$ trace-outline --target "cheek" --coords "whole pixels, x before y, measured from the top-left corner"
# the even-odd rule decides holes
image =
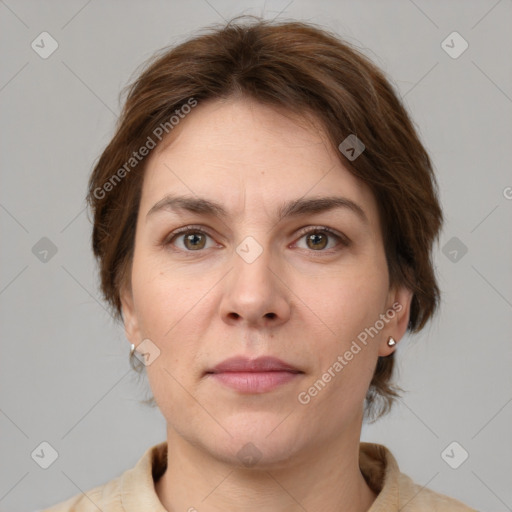
[[[132,273],[132,288],[137,319],[141,337],[152,341],[160,351],[159,356],[145,368],[152,393],[160,409],[172,416],[180,417],[184,408],[190,406],[189,399],[180,384],[185,384],[188,390],[194,391],[193,383],[198,378],[201,369],[197,361],[197,355],[200,350],[200,342],[208,327],[205,309],[208,301],[204,299],[205,287],[208,291],[207,283],[191,279],[180,272],[169,270],[142,253],[134,258]]]
[[[208,292],[219,278],[206,271],[192,275],[186,268],[170,267],[160,255],[146,254],[141,250],[134,258],[132,270],[132,286],[136,315],[141,337],[152,341],[160,350],[160,357],[146,368],[151,385],[157,395],[162,378],[166,383],[164,387],[174,389],[174,383],[171,377],[162,373],[165,368],[181,382],[192,381],[200,376],[202,369],[200,363],[205,349],[204,345],[212,326],[212,301],[214,294]]]
[[[352,268],[349,272],[339,274],[324,281],[323,292],[309,293],[308,304],[321,320],[320,327],[322,334],[309,337],[315,342],[308,347],[312,358],[317,360],[310,379],[302,390],[310,394],[312,407],[316,409],[316,415],[329,415],[337,425],[353,412],[358,414],[373,375],[378,355],[378,344],[379,336],[369,337],[364,330],[374,325],[384,311],[388,283],[386,271],[378,265],[374,267],[366,266],[364,270],[358,271]],[[325,386],[320,381],[328,382]]]
[[[205,276],[188,275],[186,269],[177,268],[167,265],[162,255],[147,254],[141,249],[134,257],[132,272],[132,287],[136,313],[142,335],[162,341],[168,338],[172,338],[171,334],[177,329],[182,329],[181,321],[190,315],[195,316],[194,312],[208,288]]]
[[[312,309],[336,335],[338,340],[344,344],[348,343],[362,331],[369,326],[373,325],[383,311],[388,291],[388,281],[386,268],[379,265],[366,265],[360,268],[349,267],[333,275],[327,276],[321,282],[316,282],[313,290],[305,282],[303,295]],[[304,295],[307,287],[308,295]]]

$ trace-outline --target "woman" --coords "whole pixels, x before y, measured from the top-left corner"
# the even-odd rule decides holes
[[[112,481],[47,510],[56,511],[221,511],[390,511],[473,510],[458,501],[425,489],[400,472],[394,456],[382,445],[359,442],[363,418],[375,419],[388,411],[398,394],[391,381],[396,346],[407,330],[418,333],[435,312],[439,296],[430,253],[443,221],[431,163],[405,110],[382,73],[359,52],[325,31],[304,23],[274,23],[258,20],[251,23],[232,22],[188,41],[156,58],[132,85],[115,136],[101,156],[90,179],[89,200],[94,215],[93,248],[99,263],[103,294],[124,325],[132,356],[143,362],[156,403],[167,421],[167,440],[148,449],[135,467]]]

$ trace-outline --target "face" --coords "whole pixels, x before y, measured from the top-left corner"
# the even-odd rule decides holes
[[[144,341],[151,362],[146,368],[153,395],[168,424],[168,433],[188,442],[220,460],[238,463],[243,450],[254,450],[262,464],[280,464],[350,437],[359,440],[363,402],[379,355],[389,356],[388,335],[399,340],[405,331],[409,315],[410,292],[390,286],[376,202],[369,188],[346,169],[320,129],[248,99],[228,99],[201,103],[171,132],[168,144],[156,149],[148,159],[137,224],[130,285],[121,292],[127,338],[137,346]]]

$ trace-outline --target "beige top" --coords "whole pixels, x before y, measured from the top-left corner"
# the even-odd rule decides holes
[[[98,512],[99,508],[103,512],[166,512],[156,493],[154,484],[165,471],[167,462],[167,442],[163,442],[148,449],[134,467],[106,484],[98,486],[86,492],[87,496],[82,493],[41,512]],[[430,512],[434,511],[477,512],[477,511],[452,498],[434,492],[415,483],[406,475],[400,472],[397,462],[389,450],[384,445],[360,442],[360,469],[368,484],[372,489],[378,495],[368,512]]]

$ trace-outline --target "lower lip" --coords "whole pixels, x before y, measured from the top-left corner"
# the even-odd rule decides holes
[[[299,376],[301,374],[284,371],[272,371],[270,372],[227,372],[210,374],[214,379],[231,388],[243,393],[264,393],[275,389]]]

